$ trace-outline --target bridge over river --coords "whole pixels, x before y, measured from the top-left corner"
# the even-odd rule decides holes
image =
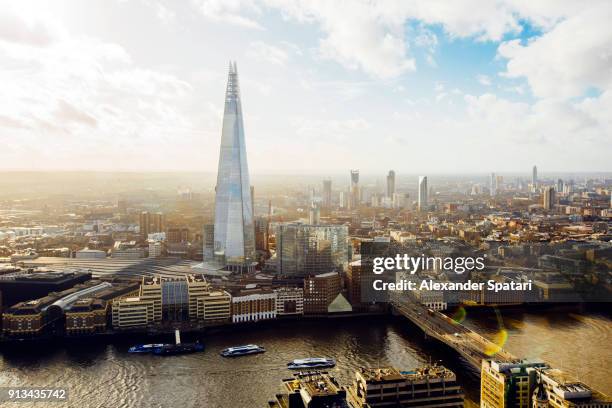
[[[397,313],[407,318],[416,325],[428,336],[439,340],[455,350],[480,372],[482,359],[494,358],[501,361],[513,361],[517,358],[490,340],[473,331],[440,312],[429,309],[408,296],[395,296],[390,302]]]

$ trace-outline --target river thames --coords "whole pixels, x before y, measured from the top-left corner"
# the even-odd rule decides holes
[[[435,342],[423,339],[423,334],[404,319],[373,316],[364,318],[334,319],[323,321],[287,321],[207,334],[204,338],[206,352],[196,354],[168,357],[128,354],[127,349],[135,341],[124,339],[113,343],[85,342],[2,350],[0,360],[0,386],[64,387],[68,389],[70,401],[66,403],[52,403],[52,407],[205,407],[209,408],[225,407],[254,408],[261,407],[280,390],[280,380],[292,376],[285,364],[292,359],[311,356],[327,356],[337,359],[337,367],[330,370],[345,386],[352,382],[357,367],[391,365],[407,370],[432,361],[440,361],[456,373],[470,400],[478,401],[479,375],[453,351]],[[465,324],[491,337],[502,327],[510,332],[505,348],[516,355],[542,359],[577,376],[586,383],[607,394],[612,393],[612,354],[609,350],[612,328],[612,321],[607,314],[576,312],[504,312],[501,316],[490,310],[461,314]],[[224,347],[252,343],[266,347],[267,353],[233,359],[224,359],[218,354]],[[46,404],[21,402],[4,405],[19,407],[40,407]],[[168,336],[164,341],[172,341],[173,336]]]

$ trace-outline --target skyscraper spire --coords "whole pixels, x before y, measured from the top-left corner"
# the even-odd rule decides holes
[[[236,63],[230,62],[225,99],[225,104],[217,178],[215,206],[214,243],[215,256],[223,258],[226,264],[244,264],[253,256],[255,249],[253,215],[248,167],[247,160],[242,112]]]

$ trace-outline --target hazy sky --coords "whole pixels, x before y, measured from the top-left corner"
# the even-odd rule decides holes
[[[382,172],[392,167],[400,173],[529,171],[534,163],[542,171],[612,171],[612,1],[513,0],[503,1],[355,1],[243,0],[26,1],[0,1],[0,169],[183,170],[216,171],[228,60],[237,60],[241,85],[250,172],[339,172],[358,167],[363,172]]]

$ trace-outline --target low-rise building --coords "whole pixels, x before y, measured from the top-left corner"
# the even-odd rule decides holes
[[[233,295],[231,300],[232,304],[232,322],[250,322],[268,319],[273,319],[277,317],[276,300],[276,294],[274,291],[260,288],[248,288],[238,292]]]
[[[111,317],[112,305],[114,300],[137,295],[139,290],[139,283],[114,283],[109,287],[95,294],[91,297],[87,297],[76,300],[74,303],[65,309],[65,329],[67,335],[74,335],[89,334],[106,331]]]
[[[321,274],[307,277],[304,281],[304,314],[327,314],[329,305],[333,302],[341,291],[341,282],[340,275],[335,272],[329,272]]]
[[[464,393],[453,372],[442,366],[434,365],[420,368],[413,371],[400,371],[394,367],[374,368],[362,368],[356,372],[356,380],[348,389],[348,400],[351,407],[360,408],[408,407],[426,407],[430,408],[443,407],[449,408],[456,407],[463,407],[464,401]]]
[[[84,249],[76,251],[75,254],[75,258],[82,259],[101,259],[106,258],[106,252],[101,250],[92,249],[86,248],[84,248]]]
[[[114,301],[112,305],[112,324],[113,328],[122,330],[127,329],[147,327],[156,323],[155,316],[155,304],[153,300],[149,299],[143,299],[140,297],[130,297]]]
[[[303,315],[304,312],[303,303],[304,298],[303,293],[303,289],[298,287],[283,287],[273,290],[276,294],[276,312],[278,317],[285,316],[292,316]]]
[[[34,300],[18,303],[7,310],[2,316],[3,322],[3,331],[6,336],[22,338],[39,336],[47,331],[62,332],[65,327],[62,323],[66,312],[78,301],[83,299],[95,297],[96,294],[113,286],[108,282],[101,282],[96,280],[92,280],[58,293],[52,293],[45,297]]]
[[[282,380],[284,392],[275,395],[275,399],[268,402],[268,408],[310,408],[329,407],[348,408],[346,400],[346,390],[341,387],[337,380],[326,372],[307,372],[295,374],[292,378]]]
[[[612,402],[611,398],[591,388],[585,384],[572,378],[566,373],[561,370],[548,367],[535,369],[535,373],[538,386],[532,394],[532,399],[538,399],[538,408],[612,408]]]

